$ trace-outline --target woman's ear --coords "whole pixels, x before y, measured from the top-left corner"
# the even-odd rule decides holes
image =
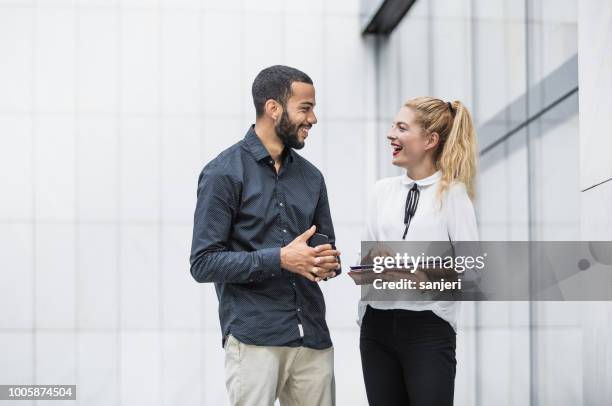
[[[434,149],[438,146],[440,138],[438,133],[434,132],[433,132],[429,134],[428,139],[426,145],[426,150],[433,149]]]

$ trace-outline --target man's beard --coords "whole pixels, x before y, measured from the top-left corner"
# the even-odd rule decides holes
[[[286,110],[284,110],[281,117],[280,121],[276,124],[275,129],[278,136],[283,142],[285,146],[291,148],[300,150],[304,147],[305,143],[299,139],[298,132],[301,126],[300,124],[295,124],[290,121],[288,114]]]

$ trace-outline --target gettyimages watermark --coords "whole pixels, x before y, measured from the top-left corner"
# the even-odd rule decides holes
[[[440,300],[543,301],[612,301],[612,242],[602,241],[490,241],[450,242],[446,241],[424,242],[412,242],[402,241],[386,242],[366,241],[361,244],[361,265],[351,267],[349,274],[361,288],[362,299],[369,301],[415,300],[419,301]]]
[[[424,252],[415,256],[405,252],[402,254],[396,253],[395,256],[373,256],[373,272],[380,273],[387,269],[408,269],[411,273],[415,273],[417,269],[451,269],[458,273],[462,273],[468,270],[482,270],[484,267],[484,260],[487,255],[486,252],[481,255],[475,257],[469,256],[457,256],[447,255],[443,257],[440,255],[425,255]]]

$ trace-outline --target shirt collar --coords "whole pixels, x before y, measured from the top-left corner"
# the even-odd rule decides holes
[[[419,187],[432,185],[438,181],[441,177],[441,171],[439,170],[433,174],[425,178],[417,180],[414,180],[406,174],[403,175],[401,179],[403,184],[410,186],[415,182]]]
[[[250,127],[245,136],[244,141],[247,148],[258,162],[264,159],[271,159],[269,152],[267,150],[257,135],[254,128],[254,124],[250,126]],[[293,161],[293,152],[291,148],[285,147],[283,151],[283,162],[287,160],[288,157],[290,161]]]

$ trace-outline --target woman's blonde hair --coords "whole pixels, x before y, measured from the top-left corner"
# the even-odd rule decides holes
[[[442,174],[438,194],[440,198],[449,187],[453,181],[463,182],[471,199],[475,198],[475,177],[477,169],[477,141],[471,115],[467,107],[459,101],[447,102],[431,97],[417,97],[406,102],[405,107],[409,108],[414,112],[416,122],[428,133],[436,132],[439,136],[439,143],[434,154],[434,162]]]

